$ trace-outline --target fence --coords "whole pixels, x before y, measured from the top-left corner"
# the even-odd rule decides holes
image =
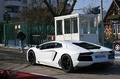
[[[5,46],[9,46],[13,45],[14,46],[18,46],[19,44],[17,37],[16,39],[16,35],[18,31],[19,30],[20,30],[26,34],[26,36],[25,45],[30,46],[28,45],[34,44],[38,44],[51,40],[47,38],[49,38],[54,35],[54,27],[50,25],[44,26],[31,26],[26,23],[28,22],[14,22],[16,23],[10,22],[12,23],[5,23],[4,26],[4,42]],[[48,36],[50,37],[47,37]]]
[[[11,45],[16,45],[14,46],[18,45],[18,41],[16,37],[18,30],[20,30],[26,34],[26,36],[28,36],[28,27],[26,22],[18,22],[14,23],[10,22],[11,23],[5,23],[4,26],[4,42],[5,46],[8,45],[8,46]],[[26,39],[25,42],[25,44],[28,44],[28,39]],[[29,37],[27,37],[27,38],[28,38]]]

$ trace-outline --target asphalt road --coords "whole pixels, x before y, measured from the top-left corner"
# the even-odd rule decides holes
[[[26,55],[25,53],[21,54],[19,50],[19,49],[8,48],[0,47],[0,68],[5,68],[15,70],[27,72],[41,74],[50,76],[55,77],[61,79],[120,79],[120,60],[118,57],[115,61],[114,65],[111,67],[105,70],[98,70],[97,68],[97,70],[93,68],[92,69],[90,68],[81,68],[75,72],[73,73],[66,73],[59,69],[55,68],[42,65],[30,65],[26,60]]]

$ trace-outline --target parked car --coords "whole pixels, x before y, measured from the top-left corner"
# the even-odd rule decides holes
[[[12,70],[0,69],[0,79],[58,79],[56,78],[51,77],[47,76],[46,76],[35,74],[28,73],[24,72],[14,71]]]
[[[120,40],[117,40],[113,42],[113,46],[114,50],[119,51],[120,51]]]
[[[92,66],[92,65],[97,67],[101,67],[105,68],[106,67],[111,67],[109,66],[113,65],[114,61],[114,52],[113,50],[99,45],[84,41],[52,41],[48,42],[38,45],[34,47],[29,48],[27,51],[27,61],[32,64],[42,64],[55,67],[59,68],[66,72],[72,72],[75,68],[79,67],[83,67]]]

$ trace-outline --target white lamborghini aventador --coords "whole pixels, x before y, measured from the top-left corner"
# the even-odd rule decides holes
[[[106,68],[104,67],[111,67],[109,66],[113,65],[114,61],[114,52],[113,50],[99,45],[84,41],[51,41],[49,42],[48,42],[38,45],[34,47],[29,48],[27,52],[27,61],[32,64],[41,64],[50,66],[59,68],[63,69],[63,71],[67,72],[71,72],[75,69],[74,68],[80,67],[93,66]]]

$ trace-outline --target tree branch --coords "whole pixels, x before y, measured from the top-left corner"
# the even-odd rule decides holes
[[[63,13],[64,12],[65,12],[66,7],[68,0],[65,0],[63,5],[59,13],[58,14],[58,15],[62,15]]]
[[[77,0],[73,0],[73,3],[68,13],[69,14],[71,14],[73,12],[75,4],[76,4]]]
[[[43,0],[43,1],[46,5],[48,9],[52,15],[54,17],[58,15],[53,11],[51,7],[47,1],[48,0]]]

